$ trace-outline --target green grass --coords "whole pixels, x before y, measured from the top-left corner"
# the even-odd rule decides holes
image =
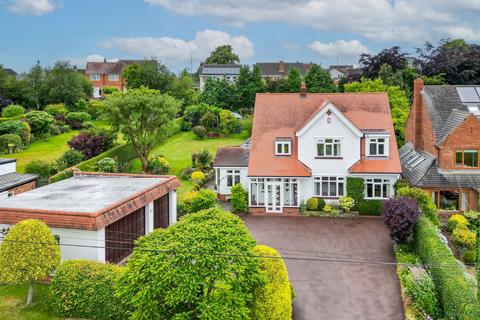
[[[17,171],[23,173],[25,169],[26,164],[35,159],[51,162],[60,157],[69,148],[67,143],[69,142],[74,135],[78,134],[79,131],[74,130],[74,131],[69,132],[55,136],[50,137],[47,139],[35,142],[29,145],[27,149],[17,153],[4,155],[1,155],[0,158],[17,158]],[[105,121],[92,121],[96,127],[106,128],[110,127]]]
[[[151,156],[165,156],[171,167],[170,173],[180,178],[180,175],[183,169],[191,166],[191,154],[194,152],[198,152],[206,149],[207,150],[214,155],[219,147],[234,146],[238,146],[245,140],[240,134],[232,135],[226,138],[206,139],[200,139],[191,132],[182,132],[168,139],[165,144],[156,147],[151,151]],[[186,192],[192,189],[194,183],[190,181],[181,180],[182,185],[178,190],[178,195],[179,199]],[[132,162],[130,171],[133,173],[141,173],[141,166],[140,161],[137,159]]]
[[[36,284],[34,291],[34,303],[30,306],[25,306],[27,293],[27,286],[4,286],[0,285],[0,319],[31,320],[35,320],[60,319],[53,315],[50,309],[50,304],[51,296],[49,286],[44,284]]]

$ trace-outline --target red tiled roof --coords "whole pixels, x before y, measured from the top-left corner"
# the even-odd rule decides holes
[[[299,93],[288,94],[257,94],[255,105],[254,118],[248,176],[310,176],[310,169],[298,160],[296,131],[304,125],[330,101],[356,127],[360,130],[384,130],[390,133],[390,158],[386,160],[380,160],[362,159],[350,169],[352,173],[401,173],[401,168],[389,106],[387,93],[354,93],[308,94],[302,98]],[[292,141],[292,156],[275,156],[274,142],[277,137],[290,137]]]

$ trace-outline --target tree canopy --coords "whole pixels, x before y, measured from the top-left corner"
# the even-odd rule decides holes
[[[127,264],[128,271],[124,273],[118,286],[120,296],[126,301],[130,301],[133,312],[132,319],[249,319],[253,289],[264,282],[259,270],[259,259],[252,251],[256,242],[249,233],[241,219],[230,213],[217,208],[213,208],[184,216],[180,221],[166,229],[158,229],[149,235],[139,240],[131,258]]]
[[[302,79],[300,72],[297,68],[291,68],[289,71],[287,80],[286,81],[286,90],[285,92],[295,93],[300,91],[300,90]]]
[[[238,104],[236,86],[232,83],[224,79],[208,79],[206,83],[204,88],[199,97],[199,102],[215,106],[223,109],[227,109],[234,110]]]
[[[123,72],[123,77],[127,84],[127,89],[132,89],[139,88],[143,86],[152,89],[158,90],[162,93],[167,93],[171,91],[175,76],[165,65],[156,60],[153,59],[144,61],[141,63],[134,63],[128,66]]]
[[[156,144],[164,141],[166,137],[166,130],[170,123],[175,117],[181,105],[180,101],[168,95],[162,94],[157,90],[142,87],[138,89],[132,89],[125,93],[114,93],[106,98],[105,109],[106,115],[114,129],[122,133],[129,142],[131,142],[141,162],[143,171],[147,172],[148,157],[151,150]]]
[[[210,54],[210,56],[206,59],[205,63],[210,64],[228,64],[239,63],[240,59],[238,55],[233,52],[233,49],[231,45],[223,45],[218,47]]]
[[[364,77],[372,79],[378,77],[381,67],[386,64],[390,66],[393,72],[404,69],[408,64],[409,54],[402,52],[400,46],[395,46],[391,48],[382,50],[379,54],[374,54],[364,53],[360,55],[359,64],[361,65]]]
[[[261,92],[265,92],[266,87],[261,74],[261,70],[256,64],[251,71],[247,65],[241,68],[239,76],[237,80],[236,87],[238,99],[237,107],[246,109],[253,110],[255,102],[255,97],[257,93]]]
[[[305,76],[305,81],[307,88],[308,92],[315,93],[321,93],[336,92],[337,88],[335,84],[331,78],[330,73],[326,70],[322,69],[318,64],[314,64]]]

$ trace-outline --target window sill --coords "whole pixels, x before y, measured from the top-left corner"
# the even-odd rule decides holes
[[[315,159],[319,159],[332,160],[341,160],[344,158],[342,157],[326,157],[316,156]]]
[[[388,197],[384,198],[380,197],[376,197],[370,198],[365,197],[364,200],[387,200],[391,198]]]
[[[276,157],[287,157],[291,156],[291,154],[275,154]]]
[[[318,195],[314,195],[312,196],[316,198],[327,199],[339,199],[340,197],[344,197],[342,196],[324,196]]]

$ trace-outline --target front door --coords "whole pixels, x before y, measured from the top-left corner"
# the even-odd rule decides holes
[[[266,212],[269,213],[278,213],[282,212],[283,207],[282,190],[282,183],[280,182],[267,182],[266,187],[267,187],[267,191]]]

